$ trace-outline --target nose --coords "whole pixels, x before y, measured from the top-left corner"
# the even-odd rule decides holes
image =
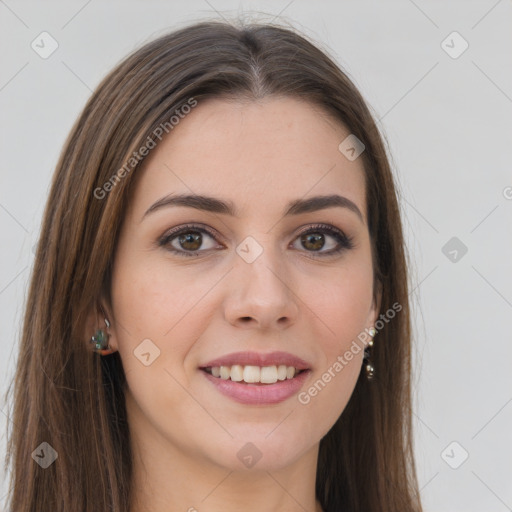
[[[294,292],[289,273],[279,255],[267,247],[254,262],[248,263],[241,258],[236,257],[235,266],[229,276],[230,284],[229,291],[225,300],[225,318],[228,322],[237,327],[256,327],[263,330],[282,329],[288,328],[296,322],[299,310],[298,303],[299,299]]]

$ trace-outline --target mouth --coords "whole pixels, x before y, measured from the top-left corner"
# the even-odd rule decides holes
[[[234,365],[230,366],[212,366],[200,368],[205,372],[215,378],[248,384],[254,384],[267,385],[274,384],[278,382],[292,379],[304,372],[309,371],[306,369],[299,369],[292,366],[281,365],[263,366],[263,367],[251,365]]]
[[[289,353],[279,352],[264,354],[253,352],[238,352],[217,359],[200,366],[199,370],[214,387],[218,391],[222,394],[237,402],[249,405],[265,405],[276,404],[286,400],[297,394],[307,381],[312,371],[311,365],[302,359]]]

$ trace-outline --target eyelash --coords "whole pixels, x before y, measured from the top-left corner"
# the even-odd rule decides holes
[[[296,239],[304,235],[314,233],[320,233],[327,234],[333,237],[339,244],[338,248],[326,252],[310,251],[305,251],[311,254],[313,258],[321,258],[335,255],[340,253],[345,250],[351,250],[354,246],[353,237],[345,235],[342,231],[332,226],[324,224],[315,224],[302,231],[297,235]],[[216,240],[216,235],[213,231],[196,224],[188,224],[174,229],[162,236],[158,241],[158,246],[163,247],[169,245],[171,241],[180,235],[193,231],[206,234]],[[181,257],[197,257],[201,251],[189,251],[179,250],[170,246],[167,250]],[[318,253],[322,256],[317,256]]]

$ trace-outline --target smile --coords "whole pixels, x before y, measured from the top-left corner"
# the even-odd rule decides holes
[[[306,370],[300,370],[292,366],[280,365],[265,366],[261,367],[252,365],[234,365],[232,366],[216,366],[203,368],[204,371],[216,378],[224,380],[230,380],[234,382],[254,383],[265,384],[274,384],[280,381],[284,381],[288,379],[292,379],[301,372]]]

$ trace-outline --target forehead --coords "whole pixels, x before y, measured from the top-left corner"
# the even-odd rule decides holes
[[[135,207],[139,210],[168,193],[197,194],[222,197],[232,201],[242,216],[256,213],[263,203],[267,211],[275,206],[276,212],[292,200],[309,196],[340,194],[357,204],[365,217],[364,169],[361,157],[351,162],[339,151],[338,146],[351,132],[318,106],[295,99],[271,97],[256,101],[242,101],[218,99],[199,100],[197,106],[175,126],[171,132],[159,142],[145,160],[135,196]]]

